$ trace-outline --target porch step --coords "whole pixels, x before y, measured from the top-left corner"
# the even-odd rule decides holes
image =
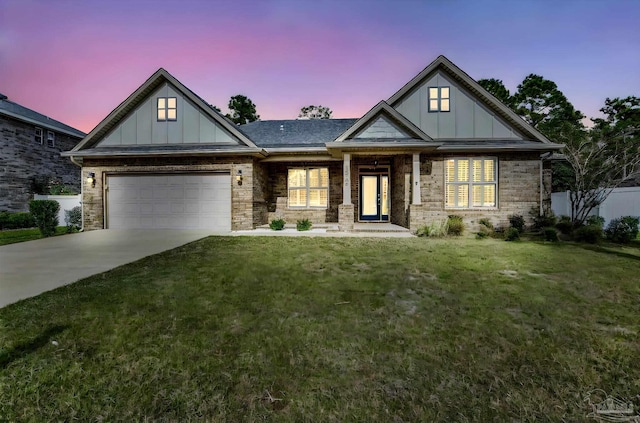
[[[354,224],[353,232],[377,232],[390,233],[394,232],[401,233],[408,233],[411,231],[409,229],[401,226],[389,223],[384,223],[372,222],[370,223],[358,222]]]

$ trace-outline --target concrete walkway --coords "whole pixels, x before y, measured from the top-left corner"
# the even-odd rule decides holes
[[[79,280],[114,268],[197,240],[214,234],[210,231],[196,230],[98,230],[0,246],[0,307],[19,301]]]

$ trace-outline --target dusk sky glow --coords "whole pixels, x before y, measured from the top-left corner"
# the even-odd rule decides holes
[[[225,111],[230,96],[243,93],[253,100],[262,119],[294,119],[303,105],[321,104],[332,108],[335,118],[360,117],[382,99],[387,99],[441,53],[474,78],[501,78],[511,93],[530,72],[555,81],[574,106],[590,117],[598,116],[606,97],[640,96],[640,1],[524,1],[331,0],[227,1],[104,1],[0,0],[0,91],[12,100],[88,133],[94,127],[161,66],[204,99]]]

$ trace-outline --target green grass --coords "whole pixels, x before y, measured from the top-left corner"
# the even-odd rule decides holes
[[[588,391],[597,388],[630,400],[640,393],[640,298],[639,257],[636,247],[598,249],[566,244],[463,239],[262,238],[212,237],[114,270],[0,310],[0,421],[91,421],[356,422],[495,422],[585,421],[588,410],[583,400]]]
[[[29,241],[38,239],[42,238],[40,231],[36,228],[31,228],[27,229],[9,230],[4,230],[0,231],[0,245],[4,245],[21,242]],[[60,226],[56,228],[56,236],[59,235],[66,234],[68,229],[64,226]]]

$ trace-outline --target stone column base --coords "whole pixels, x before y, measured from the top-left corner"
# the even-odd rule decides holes
[[[340,204],[338,208],[338,215],[339,231],[352,231],[354,228],[355,206],[352,204]]]

